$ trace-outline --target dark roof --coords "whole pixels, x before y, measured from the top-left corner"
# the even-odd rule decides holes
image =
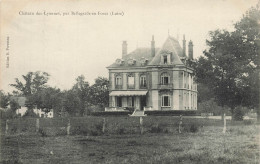
[[[132,52],[122,57],[122,59],[116,59],[120,61],[124,61],[120,64],[119,65],[116,61],[111,65],[107,67],[109,68],[115,68],[117,67],[122,68],[126,68],[138,66],[155,65],[161,65],[161,54],[163,54],[165,52],[170,52],[171,54],[171,61],[172,65],[183,65],[183,62],[181,61],[181,57],[183,57],[183,50],[180,45],[178,41],[174,38],[169,36],[166,40],[163,45],[160,49],[156,48],[155,51],[155,55],[153,58],[151,55],[151,48],[138,48]],[[132,60],[136,63],[132,65],[128,63],[129,60]],[[144,65],[142,65],[142,61],[147,59],[147,63]]]
[[[183,57],[183,51],[178,41],[174,38],[169,36],[165,42],[162,47],[156,54],[152,61],[148,64],[151,65],[160,65],[161,55],[164,52],[170,52],[172,53],[171,62],[174,65],[181,65],[183,64],[181,60],[180,61],[180,57]]]
[[[151,48],[138,48],[136,49],[130,53],[122,57],[124,58],[120,59],[124,61],[125,62],[121,65],[118,65],[115,61],[112,65],[108,66],[108,68],[111,67],[133,67],[131,66],[133,65],[128,64],[128,60],[131,59],[135,60],[135,64],[133,66],[138,66],[142,66],[141,61],[142,59],[146,59],[148,64],[150,61],[151,63],[151,61],[153,57],[151,55]],[[157,53],[159,49],[160,48],[156,48],[155,51],[155,53]]]

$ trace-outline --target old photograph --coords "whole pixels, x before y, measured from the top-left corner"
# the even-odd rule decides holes
[[[61,164],[86,163],[135,164],[156,163],[190,164],[205,163],[260,164],[260,108],[259,104],[260,66],[260,0],[136,0],[76,0],[0,0],[0,163],[42,164],[46,163]]]

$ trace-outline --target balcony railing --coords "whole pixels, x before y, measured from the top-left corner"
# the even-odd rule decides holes
[[[128,85],[128,89],[134,89],[136,87],[133,85]]]
[[[146,89],[147,87],[147,85],[140,85],[140,89]]]
[[[115,85],[115,89],[122,89],[122,85]]]
[[[173,89],[173,84],[171,83],[169,84],[158,84],[158,89]]]

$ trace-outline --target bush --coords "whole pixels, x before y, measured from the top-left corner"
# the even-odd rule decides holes
[[[250,125],[254,124],[254,121],[252,120],[245,120],[243,121],[244,125]]]
[[[43,130],[45,129],[40,128],[38,133],[43,137],[46,137],[47,135],[45,131]]]
[[[186,124],[186,126],[185,124],[183,128],[185,132],[188,132],[195,133],[199,131],[199,125],[195,124]]]
[[[162,129],[161,125],[154,125],[156,126],[152,125],[149,131],[151,133],[159,133],[163,132],[163,127]]]
[[[91,112],[90,115],[95,116],[120,116],[127,115],[128,117],[128,114],[132,114],[132,112],[128,111],[112,112],[114,111],[103,111],[101,112]]]
[[[190,127],[190,132],[194,133],[198,132],[199,128],[198,125],[196,125],[192,124]]]
[[[30,110],[28,109],[23,116],[24,117],[30,117],[35,118],[39,118],[39,116],[37,114],[32,111],[34,110]]]
[[[145,111],[145,114],[149,115],[160,116],[181,116],[179,115],[188,116],[193,116],[197,115],[196,111],[194,110],[173,110],[165,111],[161,111],[157,110],[159,111]]]
[[[120,135],[127,133],[126,132],[125,128],[117,128],[116,133]]]
[[[101,135],[104,133],[102,132],[103,124],[101,123],[94,125],[94,127],[92,127],[89,133],[89,135],[96,136]]]
[[[243,107],[236,107],[234,110],[233,114],[232,119],[236,121],[242,121],[245,114],[245,113],[242,108]]]

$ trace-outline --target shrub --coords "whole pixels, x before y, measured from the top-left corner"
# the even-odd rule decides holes
[[[28,109],[23,116],[24,117],[28,117],[39,118],[39,117],[35,112],[34,114],[33,110]]]
[[[126,132],[125,128],[117,128],[116,133],[120,135],[127,133]]]
[[[186,132],[190,132],[195,133],[199,131],[199,125],[197,124],[187,124],[183,126],[184,131]]]
[[[244,125],[250,125],[254,124],[254,121],[252,120],[245,120],[243,121]]]
[[[161,111],[157,110],[159,111],[145,111],[145,114],[149,115],[162,116],[181,116],[179,115],[188,116],[193,116],[197,115],[196,111],[194,110],[173,110],[165,111]]]
[[[234,110],[233,114],[232,119],[236,121],[242,121],[245,114],[245,113],[242,108],[243,107],[236,107]]]
[[[159,133],[163,132],[163,127],[162,129],[160,125],[154,125],[156,126],[152,125],[149,131],[151,133]]]
[[[10,128],[10,132],[13,134],[17,132],[17,128],[18,127],[14,126]]]
[[[42,137],[46,137],[47,135],[45,131],[43,130],[45,129],[40,128],[38,132]]]
[[[199,128],[199,126],[197,125],[192,124],[190,127],[190,132],[194,133],[198,132]]]
[[[88,135],[88,129],[86,128],[81,128],[81,126],[73,126],[75,127],[72,126],[71,130],[71,134],[76,135]]]
[[[127,115],[127,117],[129,113],[130,114],[133,112],[127,111],[114,112],[112,111],[103,111],[101,112],[91,112],[90,115],[95,116],[118,116]]]

